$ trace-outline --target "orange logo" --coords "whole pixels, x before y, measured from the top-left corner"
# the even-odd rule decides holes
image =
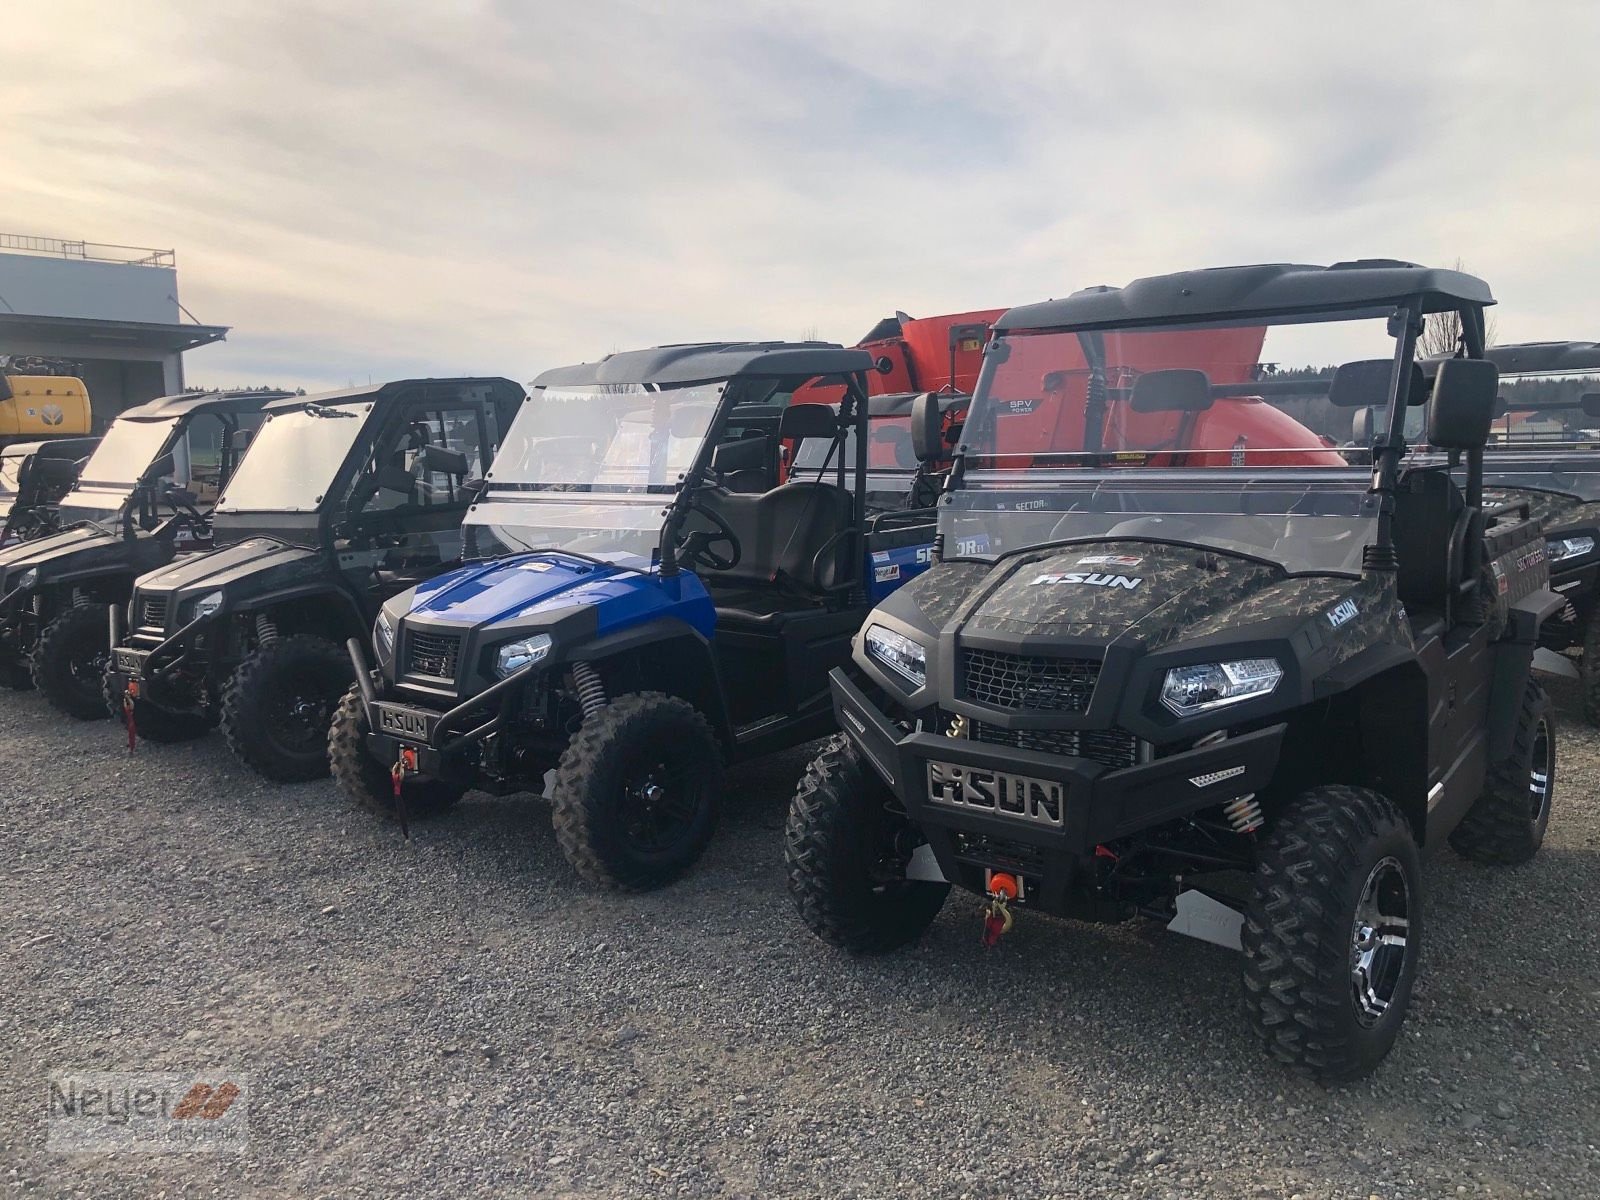
[[[215,1120],[222,1116],[241,1093],[241,1089],[231,1082],[225,1082],[216,1088],[204,1083],[195,1083],[178,1104],[172,1114],[173,1119],[190,1119]]]

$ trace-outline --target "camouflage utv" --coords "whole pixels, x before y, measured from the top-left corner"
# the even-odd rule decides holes
[[[1582,679],[1584,717],[1600,727],[1600,342],[1546,342],[1492,346],[1485,354],[1500,370],[1500,395],[1484,466],[1486,503],[1519,507],[1544,526],[1553,590],[1563,597],[1562,610],[1542,627],[1541,646],[1552,653],[1536,656],[1535,667]]]
[[[1418,850],[1446,841],[1478,861],[1520,863],[1538,850],[1550,815],[1556,743],[1548,702],[1529,672],[1542,623],[1556,610],[1539,522],[1484,502],[1483,456],[1496,394],[1497,368],[1482,357],[1487,285],[1469,275],[1386,260],[1325,267],[1266,265],[1159,276],[1009,311],[996,325],[941,513],[937,564],[872,612],[855,641],[854,668],[831,676],[841,734],[813,761],[793,800],[786,836],[790,887],[803,921],[822,939],[857,952],[882,952],[912,941],[936,918],[952,885],[983,897],[986,944],[1027,911],[1098,921],[1151,916],[1175,931],[1243,950],[1243,987],[1254,1027],[1273,1057],[1326,1081],[1363,1075],[1387,1054],[1403,1022],[1419,965],[1424,893]],[[1424,316],[1457,313],[1465,331],[1461,356],[1439,364],[1430,386],[1414,357]],[[1430,399],[1429,438],[1451,461],[1411,462],[1403,438],[1407,408]],[[1335,450],[1358,408],[1378,414],[1374,449]]]

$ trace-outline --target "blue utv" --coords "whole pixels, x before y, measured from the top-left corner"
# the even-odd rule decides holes
[[[951,398],[878,399],[886,423],[874,429],[866,379],[876,364],[866,351],[813,342],[679,345],[612,355],[601,361],[547,372],[535,381],[463,526],[465,564],[384,603],[373,628],[374,667],[356,638],[347,643],[358,676],[331,723],[329,753],[335,779],[358,804],[401,822],[441,812],[471,787],[499,794],[549,790],[559,844],[581,876],[599,886],[636,890],[661,887],[685,872],[705,849],[717,820],[723,765],[809,741],[834,728],[827,673],[850,661],[851,638],[874,603],[927,566],[935,527],[926,463],[937,463]],[[797,388],[819,381],[835,384],[841,403],[790,402]],[[896,453],[907,436],[917,441],[917,453]]]

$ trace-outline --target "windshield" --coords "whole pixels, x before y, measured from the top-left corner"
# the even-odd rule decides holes
[[[157,421],[115,420],[82,470],[81,479],[84,484],[121,485],[131,489],[159,454],[178,423],[178,418]]]
[[[868,466],[873,473],[915,472],[919,466],[913,447],[910,416],[908,412],[872,416],[869,423]],[[830,475],[842,461],[847,470],[854,468],[856,435],[854,425],[847,429],[843,446],[835,450],[833,439],[809,438],[801,442],[795,455],[792,478],[818,479],[825,465]]]
[[[218,504],[218,512],[270,511],[283,512],[313,511],[320,504],[359,435],[373,406],[368,402],[329,406],[310,404],[271,416],[256,434]]]
[[[59,501],[61,524],[65,527],[82,521],[107,522],[119,517],[135,485],[160,454],[178,423],[178,417],[160,421],[115,420],[82,470],[78,483]]]
[[[617,501],[603,502],[543,496],[517,499],[482,501],[469,511],[464,534],[467,558],[485,558],[543,550],[558,549],[645,569],[652,565],[662,529],[662,509],[659,502]]]
[[[650,391],[639,385],[623,385],[542,389],[524,403],[504,440],[488,478],[492,488],[511,487],[526,491],[584,491],[626,493],[671,494],[692,463],[719,408],[726,384],[719,383]]]
[[[1497,449],[1517,452],[1536,451],[1591,450],[1600,445],[1600,370],[1551,373],[1502,373],[1499,381],[1500,412],[1491,428],[1490,452]]]
[[[993,342],[965,429],[965,477],[940,523],[956,556],[990,558],[1043,543],[1087,539],[1172,540],[1265,558],[1295,572],[1359,573],[1363,546],[1373,539],[1378,507],[1369,494],[1371,437],[1386,427],[1394,345],[1384,318],[1352,320],[1334,317],[1280,324],[1215,324],[1085,332],[1012,333]],[[1334,373],[1343,364],[1353,364],[1333,389]]]

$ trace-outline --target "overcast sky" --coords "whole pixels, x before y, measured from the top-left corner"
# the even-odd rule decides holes
[[[1459,258],[1495,287],[1500,340],[1600,336],[1600,6],[1593,3],[1337,3],[1268,3],[819,3],[422,0],[412,2],[11,0],[5,5],[0,231],[177,248],[182,302],[202,321],[234,326],[227,342],[188,356],[191,382],[320,386],[422,373],[502,373],[524,380],[543,368],[656,342],[810,334],[851,342],[896,308],[918,315],[1032,301],[1087,285],[1202,265],[1391,256],[1447,265]]]

